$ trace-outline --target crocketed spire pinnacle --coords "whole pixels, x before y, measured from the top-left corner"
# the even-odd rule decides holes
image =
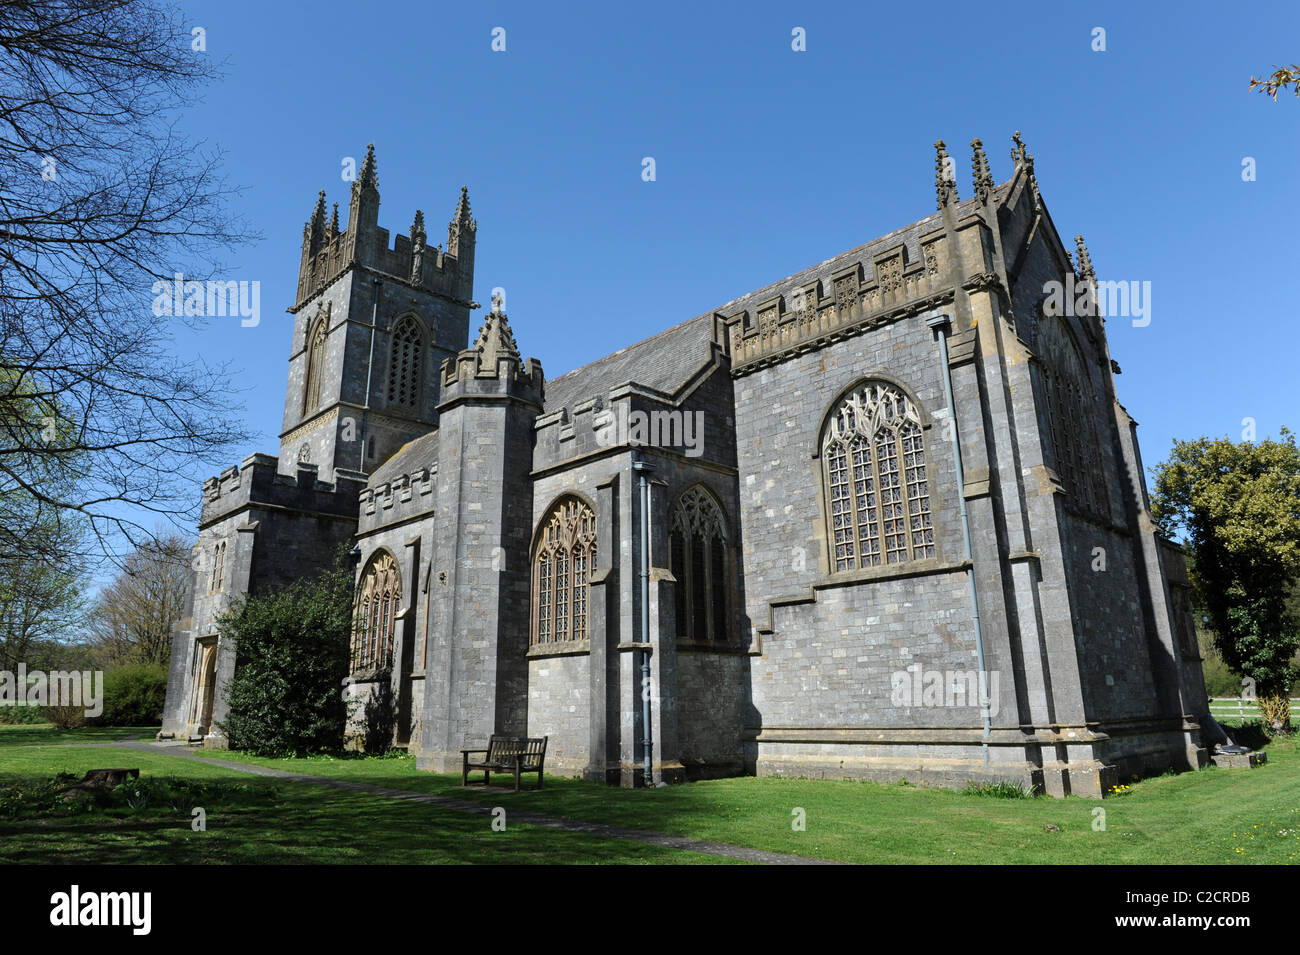
[[[973,182],[976,196],[981,204],[986,203],[992,194],[994,183],[982,142],[978,137],[971,141],[973,152],[972,160]]]
[[[1027,149],[1021,137],[1020,131],[1016,131],[1012,138],[1015,145],[1012,151],[1012,160],[1019,167],[1023,167],[1028,177],[1029,184],[1037,204],[1041,204],[1041,196],[1034,171],[1034,157]]]
[[[501,310],[502,300],[500,294],[494,294],[492,300],[492,309],[486,316],[481,330],[473,346],[480,356],[480,367],[494,368],[499,358],[510,358],[517,362],[522,361],[505,313]]]
[[[1014,146],[1011,154],[1013,163],[1032,163],[1032,157],[1028,154],[1026,146],[1021,137],[1021,132],[1018,130],[1013,133],[1013,140]]]
[[[939,209],[956,202],[958,198],[955,180],[953,176],[952,161],[948,155],[944,141],[939,139],[935,144],[936,152],[936,189]]]
[[[1082,235],[1078,233],[1075,237],[1078,260],[1077,273],[1080,278],[1086,280],[1095,280],[1095,273],[1091,259]]]
[[[374,144],[370,143],[367,147],[367,151],[357,181],[361,187],[368,187],[377,188],[377,166],[374,149]]]
[[[466,186],[462,186],[460,195],[455,213],[453,219],[453,223],[462,226],[474,227],[474,222],[471,216],[470,203]]]
[[[323,232],[326,224],[326,194],[324,190],[321,190],[310,221],[311,230],[314,234]]]

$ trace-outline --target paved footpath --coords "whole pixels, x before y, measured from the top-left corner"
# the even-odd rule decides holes
[[[651,831],[585,821],[512,808],[509,813],[510,820],[536,826],[629,841],[665,848],[730,858],[752,863],[790,865],[835,865],[843,863],[758,850]],[[115,743],[85,744],[136,750],[193,760],[255,775],[433,805],[452,810],[490,816],[493,808],[488,804],[446,796],[378,786],[360,782],[290,772],[194,755],[183,744],[128,741]]]

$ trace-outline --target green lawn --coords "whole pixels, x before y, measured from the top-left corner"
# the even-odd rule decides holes
[[[27,788],[62,771],[80,775],[90,768],[140,767],[141,778],[207,784],[215,791],[205,806],[207,831],[193,832],[190,808],[159,805],[109,807],[92,813],[0,817],[0,864],[134,864],[157,863],[202,864],[249,863],[302,864],[357,863],[422,864],[544,863],[693,864],[732,861],[633,843],[510,823],[504,832],[492,832],[489,818],[389,799],[275,781],[159,754],[79,746],[10,745],[8,733],[0,740],[0,793],[12,784]]]
[[[71,730],[61,730],[50,724],[22,724],[12,725],[0,724],[0,748],[22,745],[40,745],[111,742],[136,739],[153,740],[158,732],[158,727],[87,727]]]
[[[655,830],[765,850],[853,862],[890,863],[1101,863],[1146,864],[1293,863],[1300,859],[1300,746],[1288,741],[1269,746],[1269,764],[1256,770],[1226,770],[1215,768],[1133,782],[1129,792],[1102,802],[1079,798],[993,799],[936,789],[858,782],[748,778],[701,782],[655,790],[623,790],[577,780],[548,778],[544,791],[520,794],[461,790],[458,777],[417,772],[412,759],[260,759],[240,754],[207,754],[303,773],[358,780],[378,785],[451,795],[587,820]],[[794,808],[805,810],[806,831],[792,829]],[[1093,809],[1105,809],[1105,831],[1095,831]],[[1045,830],[1048,823],[1060,826],[1059,833]]]
[[[700,782],[654,790],[626,790],[548,776],[543,792],[461,790],[458,777],[420,773],[411,759],[261,759],[238,753],[205,752],[206,757],[475,800],[511,807],[812,857],[871,863],[1291,864],[1300,859],[1300,749],[1294,741],[1269,745],[1269,763],[1258,770],[1207,770],[1142,780],[1126,793],[1101,802],[1079,798],[995,799],[911,786],[831,781],[748,778]],[[0,819],[0,863],[19,861],[294,862],[706,862],[722,860],[582,835],[510,824],[507,833],[491,833],[488,818],[379,797],[252,777],[199,761],[122,750],[30,744],[13,747],[10,734],[0,731],[0,784],[48,778],[61,769],[81,772],[93,766],[131,765],[150,775],[242,782],[243,789],[221,796],[229,805],[208,808],[208,832],[191,833],[188,820],[153,809],[66,819]],[[806,831],[793,829],[794,809],[804,809]],[[1105,831],[1094,830],[1094,809],[1105,810]]]

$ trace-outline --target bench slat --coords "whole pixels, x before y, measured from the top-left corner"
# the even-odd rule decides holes
[[[487,750],[462,750],[463,762],[462,785],[468,785],[468,774],[471,770],[484,772],[484,785],[489,784],[491,772],[504,772],[516,775],[516,791],[519,787],[518,774],[536,772],[538,776],[538,789],[542,788],[544,759],[549,737],[525,738],[492,735]],[[482,760],[471,761],[470,754],[486,754]]]

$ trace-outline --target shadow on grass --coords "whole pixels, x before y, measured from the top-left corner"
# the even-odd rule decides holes
[[[214,768],[192,761],[175,760],[176,775],[143,773],[141,778],[162,786],[194,786],[194,775],[185,776],[187,768],[208,781],[211,797],[203,808],[205,830],[195,831],[195,818],[188,809],[165,805],[133,809],[118,807],[72,813],[57,808],[34,818],[0,819],[0,864],[324,864],[347,863],[434,864],[717,863],[731,861],[624,841],[513,823],[506,808],[504,832],[493,829],[493,816],[470,814],[412,802],[250,776],[222,775],[224,783],[211,784]],[[50,780],[46,775],[5,773],[4,784],[35,788]]]
[[[776,852],[853,862],[1121,864],[1284,863],[1300,859],[1300,753],[1294,742],[1273,741],[1268,766],[1257,770],[1214,769],[1142,779],[1122,795],[1101,801],[1082,798],[980,799],[960,792],[884,783],[750,777],[690,783],[656,790],[625,790],[581,780],[547,776],[544,790],[512,791],[461,786],[459,777],[418,772],[412,759],[255,759],[239,753],[209,754],[217,758],[400,790],[420,792],[581,820],[674,834]],[[1097,807],[1106,809],[1106,829],[1095,829]]]
[[[1265,750],[1274,740],[1265,733],[1260,722],[1256,720],[1245,720],[1239,725],[1225,728],[1233,742],[1253,750]]]
[[[131,727],[86,727],[69,730],[62,730],[50,724],[0,724],[0,747],[94,743],[105,743],[140,739],[153,740],[159,730],[159,726]]]

